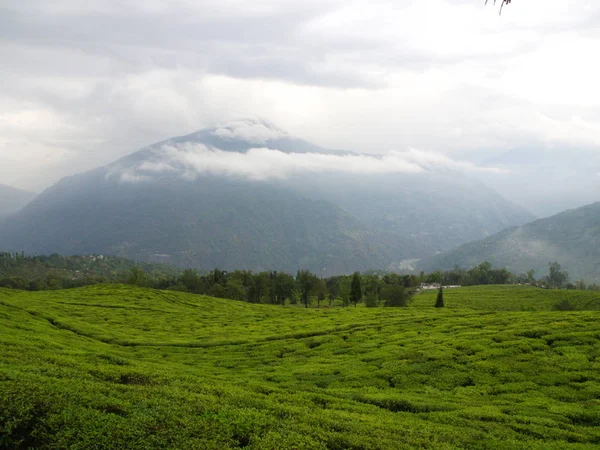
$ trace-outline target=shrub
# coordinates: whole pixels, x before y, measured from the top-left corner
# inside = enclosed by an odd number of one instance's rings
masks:
[[[576,307],[567,300],[563,299],[564,300],[560,301],[553,306],[553,309],[559,311],[572,311],[576,310]]]

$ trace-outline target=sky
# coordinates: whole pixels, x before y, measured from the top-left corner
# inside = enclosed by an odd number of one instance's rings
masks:
[[[423,151],[480,163],[515,148],[541,148],[568,155],[575,151],[600,152],[600,61],[600,3],[592,1],[514,0],[499,17],[499,7],[476,0],[201,0],[55,0],[0,0],[0,183],[40,191],[66,175],[98,167],[152,143],[240,117],[261,117],[294,135],[324,147],[372,153]]]

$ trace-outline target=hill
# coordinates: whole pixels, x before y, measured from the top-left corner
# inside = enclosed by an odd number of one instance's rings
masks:
[[[598,282],[600,278],[600,203],[596,203],[568,211],[518,227],[510,228],[482,240],[466,244],[454,250],[433,257],[422,262],[420,266],[424,270],[449,269],[455,266],[471,267],[485,260],[498,267],[507,267],[514,272],[524,272],[533,268],[540,275],[548,272],[548,262],[557,261],[570,273],[572,280],[584,279],[590,282]]]
[[[382,170],[381,158],[327,150],[290,136],[273,126],[262,122],[243,122],[198,132],[158,143],[97,170],[65,178],[47,190],[0,228],[0,249],[28,253],[111,254],[137,260],[164,262],[186,267],[294,271],[305,268],[323,275],[350,273],[356,270],[404,268],[411,260],[452,248],[473,238],[483,237],[509,226],[530,221],[532,216],[465,175],[448,169],[427,170],[412,163],[402,163],[410,172],[373,174],[356,171],[366,161]],[[341,165],[346,168],[344,174],[335,168]]]
[[[257,305],[172,292],[105,285],[65,291],[27,292],[0,290],[0,342],[0,447],[5,448],[137,448],[362,449],[440,448],[566,449],[592,448],[600,444],[600,421],[597,312],[477,311],[457,305],[452,309],[435,310],[431,307],[392,308],[304,309]]]
[[[30,192],[14,188],[6,185],[0,184],[0,222],[5,219],[8,215],[12,214],[19,210],[32,200],[35,196],[35,194]]]

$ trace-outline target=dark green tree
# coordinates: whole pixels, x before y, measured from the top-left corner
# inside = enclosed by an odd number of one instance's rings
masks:
[[[383,287],[381,291],[381,297],[384,301],[386,307],[404,307],[408,305],[409,295],[408,297],[407,292],[404,287],[400,284],[390,284]]]
[[[310,301],[310,297],[314,292],[317,286],[319,278],[307,270],[302,270],[298,272],[296,279],[300,293],[301,300],[307,309]]]
[[[374,294],[369,294],[365,296],[365,303],[366,307],[370,307],[369,308],[377,306],[378,300],[377,296]]]
[[[214,283],[207,291],[207,295],[212,297],[219,298],[228,298],[227,296],[226,289],[223,285],[218,283]]]
[[[436,301],[435,306],[435,308],[443,308],[444,306],[443,287],[440,287],[438,292]]]
[[[272,284],[271,288],[275,296],[276,304],[285,305],[286,299],[291,299],[293,296],[295,288],[295,282],[293,276],[285,273],[277,273],[272,280]]]
[[[183,272],[179,278],[179,283],[186,287],[188,292],[199,294],[204,294],[206,291],[206,286],[202,278],[198,273],[193,270],[188,269]]]
[[[549,269],[548,282],[551,288],[560,288],[564,286],[568,282],[569,278],[568,272],[564,271],[561,266],[558,262],[553,262],[549,264]]]
[[[339,296],[342,289],[340,277],[334,277],[327,279],[326,284],[328,291],[329,306],[331,306],[334,300]]]
[[[350,299],[354,304],[356,308],[358,302],[362,300],[363,295],[361,282],[360,273],[356,271],[353,275],[351,284],[350,295]]]
[[[327,287],[324,279],[319,279],[315,287],[315,294],[317,297],[317,302],[318,308],[320,308],[321,302],[325,300],[327,297],[327,292],[328,294]]]
[[[269,285],[270,277],[268,273],[263,272],[255,275],[251,284],[248,291],[248,301],[252,303],[261,303],[261,299],[268,297],[269,291]]]
[[[139,286],[147,286],[147,276],[143,269],[137,266],[131,268],[129,276],[127,280],[127,284]]]
[[[225,287],[225,298],[230,299],[242,301],[246,301],[247,295],[245,289],[240,280],[234,279],[228,281]]]

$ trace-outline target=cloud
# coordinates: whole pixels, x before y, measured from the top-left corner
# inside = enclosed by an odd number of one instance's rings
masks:
[[[499,174],[508,172],[508,170],[494,167],[480,166],[468,161],[458,161],[439,153],[412,149],[407,152],[392,152],[392,158],[399,158],[405,161],[419,166],[424,170],[432,171],[441,170],[452,170],[470,173],[495,173]]]
[[[136,174],[135,172],[129,171],[124,171],[120,173],[120,181],[124,183],[132,183],[130,184],[145,182],[150,181],[153,179],[151,177],[143,175]]]
[[[274,140],[279,138],[289,136],[285,132],[270,124],[263,122],[244,119],[242,120],[235,120],[219,126],[212,132],[215,136],[226,139],[235,140],[242,140],[254,144],[263,144],[270,140]]]
[[[235,117],[266,117],[291,133],[327,148],[341,148],[363,153],[387,153],[389,149],[424,148],[446,155],[468,154],[473,160],[486,160],[482,153],[499,153],[523,145],[583,147],[600,146],[600,91],[596,88],[600,65],[593,64],[593,55],[600,53],[600,4],[586,0],[513,2],[498,18],[497,9],[474,0],[410,0],[394,2],[385,0],[257,0],[249,3],[242,0],[107,0],[100,2],[26,0],[2,3],[0,18],[0,86],[0,181],[29,189],[43,189],[63,176],[98,167],[154,142],[218,124]],[[222,137],[249,139],[259,148],[274,137],[259,126],[232,130],[224,126],[218,133]],[[526,190],[526,180],[512,180]]]
[[[414,150],[403,152],[394,151],[384,155],[363,155],[349,154],[343,155],[319,153],[290,153],[268,148],[251,148],[246,152],[229,152],[199,144],[186,143],[177,145],[166,145],[159,149],[154,149],[150,159],[132,166],[116,166],[109,172],[108,177],[120,176],[120,181],[131,183],[150,180],[159,173],[177,173],[181,178],[191,179],[203,174],[239,177],[260,181],[276,179],[285,179],[294,175],[337,173],[353,175],[364,175],[417,173],[443,171],[484,172],[500,172],[500,169],[480,167],[468,162],[456,161],[437,153]]]

